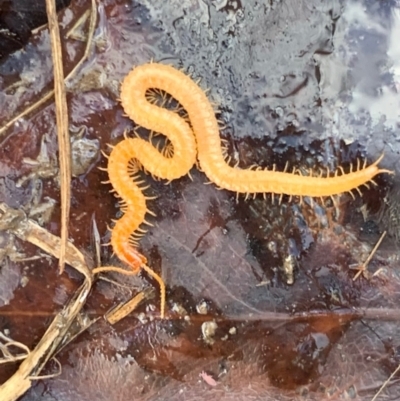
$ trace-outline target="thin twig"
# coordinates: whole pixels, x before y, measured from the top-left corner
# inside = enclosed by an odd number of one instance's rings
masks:
[[[354,281],[366,270],[369,263],[379,247],[384,238],[385,238],[387,231],[384,231],[376,244],[370,253],[368,257],[364,263],[356,268],[358,271],[356,275],[354,276],[353,281]]]
[[[90,17],[87,43],[84,54],[80,60],[75,66],[71,72],[70,72],[66,78],[66,80],[70,80],[76,73],[83,63],[89,56],[90,50],[91,52],[92,43],[97,22],[97,7],[96,0],[92,0],[91,3],[92,7]]]
[[[374,396],[371,401],[376,401],[379,395],[384,389],[392,379],[400,370],[400,365],[398,365],[398,366],[392,373],[388,378],[382,385],[378,391]]]

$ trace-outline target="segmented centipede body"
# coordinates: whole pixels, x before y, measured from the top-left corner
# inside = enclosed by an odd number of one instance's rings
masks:
[[[122,200],[124,216],[116,222],[111,235],[111,243],[117,256],[138,271],[145,265],[145,258],[133,248],[137,240],[131,234],[140,230],[139,225],[144,221],[147,210],[145,197],[135,180],[136,169],[131,167],[132,160],[136,159],[153,176],[169,180],[177,179],[187,174],[196,161],[196,156],[202,170],[211,181],[221,188],[245,194],[266,193],[318,197],[330,196],[350,191],[368,183],[378,174],[392,172],[378,167],[383,155],[371,165],[359,167],[354,171],[339,175],[337,171],[333,176],[305,176],[297,174],[264,169],[243,169],[231,166],[226,162],[219,132],[218,124],[213,109],[204,92],[190,77],[170,66],[154,63],[137,66],[126,76],[121,85],[121,102],[126,114],[138,124],[152,131],[163,133],[171,143],[174,152],[161,152],[148,142],[139,138],[127,138],[114,147],[110,155],[107,167],[111,184]],[[181,104],[188,114],[189,123],[175,112],[152,104],[146,97],[146,91],[156,88],[169,94]],[[150,274],[159,282],[162,288],[161,315],[164,316],[165,298],[165,287],[161,278],[150,270]]]

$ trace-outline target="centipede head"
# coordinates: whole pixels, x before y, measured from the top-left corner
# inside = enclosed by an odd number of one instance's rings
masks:
[[[136,249],[130,244],[126,243],[122,248],[123,255],[118,255],[122,260],[130,266],[133,271],[137,274],[139,273],[143,265],[147,264],[147,258]]]

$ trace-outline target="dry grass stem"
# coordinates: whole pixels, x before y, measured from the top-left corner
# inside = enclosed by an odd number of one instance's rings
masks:
[[[55,103],[58,144],[61,188],[61,244],[59,258],[59,263],[60,273],[64,271],[66,249],[68,238],[68,231],[71,193],[71,148],[69,136],[69,129],[68,108],[66,98],[66,92],[64,78],[63,59],[62,54],[60,34],[56,9],[55,0],[46,0],[46,6],[49,30],[51,41],[51,50],[53,62]]]
[[[25,359],[30,353],[30,349],[25,345],[19,342],[15,341],[8,337],[4,334],[0,332],[0,355],[2,354],[2,358],[0,357],[0,364],[11,363],[9,362],[14,362]],[[25,351],[23,353],[13,354],[10,349],[12,347]]]
[[[0,401],[15,401],[29,389],[33,380],[50,376],[39,376],[47,362],[51,359],[67,344],[99,319],[92,319],[82,312],[82,308],[86,301],[93,283],[93,274],[111,271],[130,275],[134,272],[111,266],[100,267],[91,271],[88,266],[83,255],[72,243],[68,242],[66,249],[66,263],[81,273],[85,278],[84,282],[61,312],[57,314],[37,346],[31,351],[24,345],[17,342],[0,333],[0,351],[3,355],[3,359],[0,359],[0,363],[23,360],[17,372],[6,382],[0,386]],[[16,236],[37,246],[47,253],[57,258],[60,256],[61,239],[53,235],[33,221],[27,218],[23,211],[10,208],[5,203],[0,203],[0,230],[7,230]],[[107,319],[113,324],[125,317],[143,301],[151,297],[154,290],[150,289],[142,292],[124,305],[119,306],[107,315]],[[22,349],[24,353],[13,355],[10,350],[10,346]]]
[[[55,354],[60,346],[64,344],[64,340],[71,325],[80,312],[89,294],[93,282],[91,272],[86,264],[84,257],[72,244],[68,242],[66,252],[66,262],[84,275],[85,281],[65,308],[58,313],[37,346],[29,354],[26,346],[22,347],[27,354],[16,373],[6,382],[0,386],[0,400],[5,401],[14,401],[26,392],[30,387],[34,376],[38,376],[45,365]],[[0,230],[7,230],[23,240],[29,241],[48,253],[56,257],[60,255],[61,240],[50,233],[25,216],[24,212],[10,208],[6,204],[0,203]]]
[[[54,257],[59,258],[61,243],[60,238],[52,234],[40,226],[32,220],[27,218],[24,212],[19,210],[13,209],[4,203],[0,203],[0,230],[7,230],[23,240],[32,243]],[[86,263],[84,256],[73,244],[69,242],[66,249],[66,259],[67,263],[84,275],[86,279],[91,283],[92,281],[92,274]]]

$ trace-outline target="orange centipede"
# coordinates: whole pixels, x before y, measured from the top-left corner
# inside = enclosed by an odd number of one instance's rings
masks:
[[[116,255],[136,272],[143,268],[161,285],[161,316],[164,317],[165,301],[165,285],[162,279],[146,265],[146,258],[136,250],[137,240],[136,234],[142,231],[139,226],[146,221],[145,216],[149,211],[146,205],[146,199],[137,181],[138,165],[142,166],[155,177],[168,180],[177,179],[187,174],[197,160],[201,169],[211,181],[221,188],[245,194],[266,193],[295,196],[325,197],[351,191],[369,183],[377,174],[393,172],[378,167],[383,155],[370,166],[357,164],[357,168],[346,175],[340,167],[332,176],[305,176],[298,174],[265,169],[245,169],[230,166],[226,161],[226,152],[221,143],[218,123],[212,107],[203,90],[188,76],[173,67],[156,63],[149,63],[135,68],[126,76],[121,85],[121,103],[126,114],[139,125],[153,131],[162,133],[169,139],[174,151],[167,155],[154,147],[151,143],[140,138],[126,138],[113,148],[109,157],[107,169],[112,186],[121,199],[121,204],[124,215],[117,221],[111,233],[111,244]],[[170,95],[186,109],[190,123],[175,112],[158,106],[146,99],[146,92],[151,89],[157,89]]]

